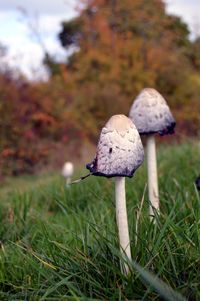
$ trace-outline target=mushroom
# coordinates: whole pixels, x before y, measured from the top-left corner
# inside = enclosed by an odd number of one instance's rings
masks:
[[[66,181],[66,185],[69,185],[71,176],[72,176],[74,172],[74,168],[73,163],[69,162],[66,162],[63,166],[62,171],[62,175],[65,177]]]
[[[147,158],[148,180],[148,191],[150,203],[150,215],[152,218],[155,214],[154,209],[159,214],[159,203],[158,180],[157,174],[156,151],[155,138],[154,134],[159,133],[161,136],[169,134],[173,134],[176,123],[165,100],[159,92],[154,89],[150,88],[144,88],[141,92],[136,98],[130,110],[129,117],[134,123],[140,135],[147,135]]]
[[[200,189],[200,176],[198,177],[197,178],[195,182],[196,186],[196,187],[199,191]]]
[[[86,165],[87,169],[89,169],[92,174],[96,176],[103,176],[108,178],[115,177],[115,188],[116,210],[116,214],[119,236],[120,249],[123,256],[126,255],[131,260],[130,240],[129,236],[127,214],[125,188],[125,177],[132,177],[137,168],[140,166],[144,158],[144,152],[141,140],[138,132],[132,121],[124,115],[113,115],[108,121],[101,131],[100,137],[97,148],[96,157],[92,162]],[[129,271],[128,265],[125,264],[123,271],[127,275]]]

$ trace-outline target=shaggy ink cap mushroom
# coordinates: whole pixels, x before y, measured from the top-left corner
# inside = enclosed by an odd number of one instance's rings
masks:
[[[92,174],[97,176],[114,177],[132,177],[137,168],[140,166],[144,159],[144,152],[141,140],[138,132],[135,126],[131,120],[124,115],[113,115],[108,121],[101,131],[100,137],[97,148],[96,156],[94,160],[90,163],[85,166],[89,169]]]
[[[198,177],[197,178],[195,182],[196,186],[196,187],[199,191],[200,189],[200,176]]]
[[[165,100],[159,92],[152,88],[144,88],[136,98],[130,110],[129,117],[134,123],[137,128],[139,133],[145,135],[158,133],[161,135],[173,134],[176,123],[174,118]]]
[[[73,175],[74,169],[73,163],[69,162],[65,162],[65,164],[63,166],[62,171],[62,175],[65,177],[71,177]]]

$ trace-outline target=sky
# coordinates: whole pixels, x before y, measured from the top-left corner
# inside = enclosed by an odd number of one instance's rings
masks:
[[[66,58],[66,53],[60,45],[57,36],[61,28],[61,22],[71,18],[77,14],[78,0],[0,0],[0,43],[7,47],[7,54],[3,61],[11,67],[20,70],[30,79],[47,79],[47,73],[45,69],[42,65],[43,51],[43,46],[47,49],[49,53],[59,60]],[[188,24],[191,32],[191,38],[194,38],[198,34],[200,34],[200,0],[166,0],[167,8],[167,12],[178,15]],[[43,42],[38,42],[38,35],[41,40]],[[37,34],[34,33],[36,28]]]

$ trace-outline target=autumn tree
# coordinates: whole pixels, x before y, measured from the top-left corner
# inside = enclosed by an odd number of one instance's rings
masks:
[[[17,175],[23,173],[31,173],[40,167],[49,164],[53,155],[61,149],[65,150],[64,156],[67,156],[67,150],[71,151],[75,156],[79,155],[79,150],[81,138],[81,130],[80,126],[76,124],[76,121],[71,109],[72,98],[70,93],[65,88],[65,83],[60,76],[57,80],[55,77],[46,82],[31,82],[19,74],[17,77],[12,70],[1,64],[0,73],[0,167],[0,177],[3,175]],[[60,156],[60,162],[63,163],[67,158]]]
[[[54,155],[62,162],[65,160],[67,152],[76,157],[80,155],[84,141],[96,141],[98,131],[110,116],[117,113],[127,114],[134,97],[145,87],[154,87],[162,93],[170,104],[177,119],[177,132],[198,134],[200,126],[200,103],[199,99],[200,83],[200,40],[198,36],[193,42],[189,38],[189,31],[185,23],[178,17],[166,14],[164,1],[159,0],[82,0],[80,14],[72,20],[63,23],[59,38],[62,45],[66,49],[67,57],[66,61],[59,63],[45,51],[44,62],[49,69],[51,76],[47,82],[30,82],[23,76],[12,71],[4,63],[5,47],[0,47],[0,174],[18,174],[24,172],[33,172],[38,166],[55,162]]]
[[[87,128],[94,129],[94,135],[97,128],[101,126],[110,115],[119,112],[127,114],[132,100],[141,89],[147,86],[155,87],[167,98],[170,104],[175,108],[181,105],[189,105],[192,98],[192,89],[196,90],[200,88],[193,78],[194,68],[198,68],[198,40],[193,45],[189,38],[189,31],[187,26],[179,17],[166,14],[164,1],[158,0],[147,1],[141,0],[126,0],[122,1],[116,0],[86,0],[79,16],[72,20],[63,23],[59,38],[63,47],[75,50],[67,60],[66,67],[70,78],[73,78],[76,87],[73,95],[76,108],[79,112],[79,122]],[[185,89],[192,80],[189,91]]]

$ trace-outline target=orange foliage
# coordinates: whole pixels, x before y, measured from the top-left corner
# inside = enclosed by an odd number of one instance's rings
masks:
[[[80,15],[71,21],[64,22],[62,31],[59,36],[63,46],[67,48],[75,46],[75,50],[65,63],[57,64],[46,54],[45,61],[51,73],[50,79],[46,82],[30,83],[21,78],[14,79],[10,73],[0,72],[0,130],[1,134],[0,147],[0,160],[1,174],[18,174],[24,172],[34,172],[37,167],[50,162],[57,151],[63,154],[63,149],[68,148],[75,156],[79,156],[81,151],[81,145],[88,140],[96,142],[99,130],[111,115],[119,113],[128,114],[131,103],[137,94],[145,87],[154,87],[165,97],[176,117],[178,130],[185,134],[197,135],[200,127],[200,103],[199,99],[200,83],[200,66],[199,62],[200,44],[199,39],[193,42],[189,40],[187,27],[178,17],[166,15],[164,2],[160,0],[152,0],[148,1],[140,0],[84,0],[84,8],[80,11]]]

